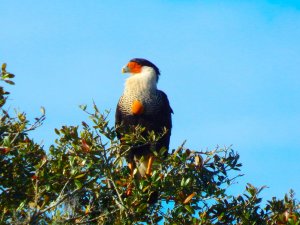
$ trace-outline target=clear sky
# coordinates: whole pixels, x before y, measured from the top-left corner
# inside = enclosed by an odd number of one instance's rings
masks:
[[[16,74],[16,86],[9,88],[12,94],[8,103],[11,109],[16,108],[27,113],[32,119],[38,115],[40,106],[46,107],[47,119],[44,125],[36,132],[32,134],[37,142],[43,141],[47,145],[53,143],[55,138],[54,129],[64,125],[76,125],[87,119],[86,115],[80,111],[78,105],[85,104],[92,105],[93,99],[101,110],[112,109],[111,124],[114,124],[114,110],[123,89],[123,85],[126,75],[121,74],[121,69],[131,58],[140,57],[147,58],[158,66],[162,73],[158,86],[167,93],[174,112],[171,147],[175,148],[186,139],[188,148],[202,150],[233,145],[233,149],[241,153],[242,171],[245,175],[233,189],[237,194],[244,190],[245,184],[249,182],[256,186],[268,185],[270,187],[261,194],[267,200],[274,196],[282,197],[291,187],[299,194],[295,197],[300,198],[300,58],[300,1],[276,0],[230,1],[184,0],[128,0],[50,1],[28,0],[1,0],[0,22],[0,63],[8,62],[8,71]]]

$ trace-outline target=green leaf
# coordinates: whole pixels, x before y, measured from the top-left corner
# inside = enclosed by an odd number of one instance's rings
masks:
[[[14,74],[8,73],[7,72],[7,77],[10,78],[14,78],[16,76]]]
[[[6,147],[10,147],[11,145],[11,141],[9,137],[7,136],[6,136],[3,141],[3,145]]]
[[[51,187],[52,186],[48,184],[45,186],[46,190],[46,191],[50,191]]]
[[[181,181],[181,187],[183,187],[185,183],[185,181],[184,176]]]
[[[4,80],[5,82],[11,85],[15,85],[15,83],[13,81],[9,80]]]
[[[13,78],[16,76],[13,74],[9,73],[6,73],[2,74],[2,79],[5,80],[10,80],[8,79]]]
[[[194,214],[194,210],[190,205],[186,205],[184,206],[187,211],[192,214]]]
[[[43,107],[41,107],[40,110],[43,116],[44,114],[45,116],[45,108]]]
[[[18,211],[22,210],[25,205],[26,201],[25,199],[22,203],[21,201],[21,204],[18,206],[17,211]]]
[[[78,179],[83,177],[87,174],[84,173],[82,174],[80,174],[75,177],[75,179]]]
[[[185,181],[184,186],[186,186],[190,183],[191,179],[192,178],[189,178]]]
[[[19,120],[22,122],[24,122],[26,119],[26,117],[24,113],[18,113],[18,115],[17,115]]]
[[[86,111],[87,107],[87,105],[83,104],[85,105],[79,105],[80,109],[83,109],[81,110]]]
[[[60,131],[56,128],[54,130],[57,135],[60,135]]]
[[[6,71],[6,67],[7,65],[8,64],[4,63],[2,65],[2,71]]]
[[[82,186],[83,185],[82,182],[76,179],[74,181],[77,188],[78,189],[80,189]]]

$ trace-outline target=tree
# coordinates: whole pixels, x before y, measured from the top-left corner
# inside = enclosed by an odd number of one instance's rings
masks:
[[[258,195],[265,187],[257,188],[248,183],[244,193],[237,196],[227,195],[227,189],[238,178],[241,165],[238,154],[230,148],[217,148],[211,151],[197,151],[188,149],[183,144],[169,154],[166,160],[157,163],[152,169],[152,173],[146,177],[141,179],[132,178],[122,155],[137,143],[151,143],[157,141],[161,135],[152,133],[146,139],[141,136],[142,127],[138,127],[134,133],[125,135],[124,143],[120,144],[117,139],[114,127],[110,126],[107,118],[108,112],[101,113],[94,103],[91,113],[85,105],[80,108],[87,114],[91,122],[83,122],[79,125],[73,126],[63,126],[55,131],[58,137],[52,145],[47,150],[42,146],[34,142],[29,133],[41,126],[45,118],[45,110],[42,108],[42,114],[32,122],[27,119],[27,115],[22,112],[17,112],[12,116],[10,111],[5,109],[7,98],[9,94],[4,88],[0,86],[0,103],[1,109],[0,124],[0,224],[7,224],[169,224],[300,224],[299,204],[296,200],[292,191],[282,199],[272,198],[264,207],[261,203],[262,199]],[[6,64],[2,65],[1,80],[12,85],[14,75],[6,71]],[[155,193],[157,201],[153,203],[152,198]]]

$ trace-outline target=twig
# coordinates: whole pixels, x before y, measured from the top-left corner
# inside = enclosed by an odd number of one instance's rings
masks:
[[[40,215],[41,214],[57,206],[62,202],[68,197],[74,194],[78,191],[79,191],[79,189],[75,189],[73,192],[66,194],[63,196],[63,193],[64,191],[71,179],[68,179],[61,191],[55,202],[43,210],[40,211]]]
[[[109,216],[109,215],[114,213],[118,211],[119,210],[121,209],[117,209],[111,212],[106,213],[98,216],[92,219],[82,222],[81,222],[75,224],[88,224],[92,222],[96,221],[101,218]]]
[[[43,120],[45,119],[45,115],[42,115],[41,117],[37,119],[37,121],[33,124],[27,129],[26,129],[21,132],[19,132],[15,133],[15,135],[11,142],[12,143],[14,143],[17,138],[18,138],[21,133],[25,133],[36,129],[37,128],[42,125]]]

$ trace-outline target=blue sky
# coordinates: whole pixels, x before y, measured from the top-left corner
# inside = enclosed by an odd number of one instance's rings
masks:
[[[101,1],[91,0],[83,2],[78,0],[66,1],[40,1],[36,0],[18,1],[2,0],[0,18],[1,24],[0,47],[0,62],[8,62],[8,71],[16,74],[16,87],[9,87],[12,94],[8,103],[10,107],[25,111],[32,118],[38,115],[40,106],[45,106],[47,114],[45,125],[32,135],[39,142],[43,140],[46,145],[52,144],[55,138],[54,129],[66,124],[75,125],[88,118],[80,110],[77,105],[84,104],[92,105],[93,99],[101,110],[112,109],[111,124],[114,123],[114,110],[119,97],[122,93],[125,76],[121,74],[121,68],[130,59],[136,57],[144,57],[156,64],[162,72],[158,87],[167,93],[174,111],[171,147],[175,148],[186,139],[188,148],[202,150],[233,145],[233,149],[240,153],[243,166],[242,171],[245,175],[233,189],[234,193],[239,194],[248,182],[258,186],[266,185],[270,187],[261,194],[264,198],[269,199],[273,196],[281,197],[292,187],[300,197],[300,125],[300,1],[195,1],[156,0],[148,1]]]

